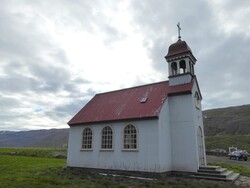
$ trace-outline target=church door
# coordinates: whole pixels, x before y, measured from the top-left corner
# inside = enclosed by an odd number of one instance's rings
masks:
[[[198,146],[199,162],[199,166],[204,166],[205,164],[204,149],[203,136],[201,127],[198,127],[197,136]]]

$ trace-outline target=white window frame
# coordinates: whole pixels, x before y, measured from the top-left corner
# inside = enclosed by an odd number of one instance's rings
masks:
[[[102,128],[101,133],[101,149],[99,150],[104,151],[113,151],[114,149],[114,131],[112,127],[110,126],[106,126]],[[109,147],[107,148],[103,147],[103,140],[104,136],[106,137],[108,142],[111,141],[111,148]],[[103,132],[105,128],[110,128],[111,132],[111,135],[107,134],[108,135],[103,135],[104,132]]]
[[[124,128],[122,134],[122,150],[125,151],[138,151],[139,142],[138,141],[139,136],[138,132],[139,133],[135,125],[131,124],[127,124]],[[125,147],[125,141],[126,137],[127,137],[131,136],[130,137],[132,136],[128,133],[126,136],[125,129],[129,126],[130,126],[134,127],[135,131],[135,141],[137,142],[133,143],[133,138],[127,138],[130,139],[130,146],[133,144],[135,144],[135,149],[134,147]]]
[[[87,127],[83,129],[82,133],[81,137],[82,135],[81,150],[86,151],[92,151],[93,149],[93,130],[89,127]],[[86,134],[86,143],[82,143],[84,142],[84,135],[85,137],[84,132],[85,131],[88,129],[91,131],[88,131],[92,133],[90,134],[92,135]],[[85,145],[87,147],[82,147]],[[91,147],[88,147],[89,146]]]
[[[196,91],[195,98],[195,105],[197,109],[200,109],[201,107],[201,101],[199,96],[197,92]]]

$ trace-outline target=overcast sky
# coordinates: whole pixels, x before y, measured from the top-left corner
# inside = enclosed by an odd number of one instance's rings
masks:
[[[250,70],[250,0],[244,0],[151,0],[51,0],[0,0],[0,130],[26,130],[68,127],[67,123],[75,113],[79,111],[96,93],[103,92],[166,80],[168,79],[168,67],[164,57],[167,53],[169,45],[177,41],[178,35],[176,24],[180,21],[182,39],[188,43],[197,59],[195,70],[203,97],[202,103],[203,109],[218,108],[246,104],[250,104],[250,86],[249,82]]]

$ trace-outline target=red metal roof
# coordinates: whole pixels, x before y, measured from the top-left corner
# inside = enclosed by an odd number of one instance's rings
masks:
[[[160,112],[162,106],[168,95],[172,95],[182,93],[190,93],[194,82],[177,86],[169,86],[168,80],[163,82],[155,83],[136,87],[125,89],[104,93],[97,94],[67,123],[71,126],[72,125],[91,123],[115,121],[120,120],[125,120],[145,118],[157,118]]]

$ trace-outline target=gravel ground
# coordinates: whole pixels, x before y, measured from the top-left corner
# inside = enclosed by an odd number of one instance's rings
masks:
[[[250,158],[247,160],[249,161],[239,160],[240,161],[229,159],[229,157],[224,157],[218,156],[220,157],[216,156],[208,155],[206,156],[207,158],[207,162],[224,163],[236,165],[246,166],[244,167],[250,168]]]

